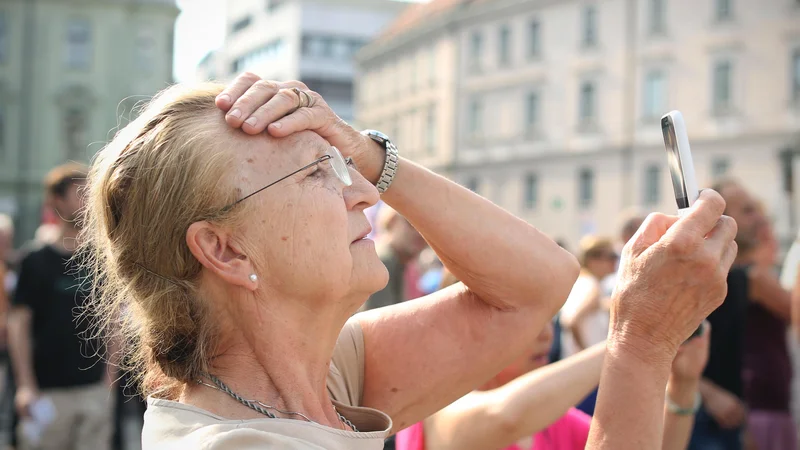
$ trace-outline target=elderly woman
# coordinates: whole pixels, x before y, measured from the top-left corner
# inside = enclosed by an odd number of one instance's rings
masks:
[[[380,449],[387,435],[419,421],[480,385],[522,353],[563,303],[579,271],[574,259],[534,228],[477,195],[397,155],[396,148],[379,134],[360,134],[334,115],[323,99],[298,82],[278,84],[245,73],[230,86],[174,87],[159,96],[99,154],[90,174],[84,243],[95,273],[97,298],[92,310],[105,320],[103,330],[121,329],[129,339],[150,400],[143,433],[143,448],[266,449]],[[680,222],[668,216],[651,216],[627,250],[612,318],[599,410],[590,440],[600,448],[659,448],[664,388],[677,347],[724,298],[726,272],[735,251],[732,241],[735,224],[721,216],[725,201],[709,190],[698,200],[696,210]],[[369,296],[387,284],[386,272],[376,254],[364,212],[380,196],[415,226],[461,283],[416,301],[351,316]],[[126,310],[121,327],[114,321]]]

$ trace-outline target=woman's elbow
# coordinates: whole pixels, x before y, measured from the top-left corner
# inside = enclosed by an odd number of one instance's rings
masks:
[[[580,266],[575,256],[565,250],[561,249],[561,254],[551,260],[550,268],[551,280],[548,284],[549,286],[547,298],[553,314],[557,313],[562,307],[569,295],[580,273]]]

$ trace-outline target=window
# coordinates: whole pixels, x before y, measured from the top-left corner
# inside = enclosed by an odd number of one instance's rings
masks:
[[[364,41],[360,40],[351,40],[347,42],[349,46],[348,53],[348,57],[351,57],[357,53],[364,45]]]
[[[578,191],[579,195],[578,201],[580,208],[588,208],[592,206],[594,197],[594,175],[593,170],[586,168],[580,170],[579,175],[579,187]]]
[[[281,39],[277,39],[253,50],[234,60],[231,65],[231,72],[235,73],[247,70],[255,70],[255,66],[265,63],[280,57],[285,49],[285,42]]]
[[[466,181],[465,186],[466,187],[473,192],[477,193],[479,192],[480,182],[478,178],[476,177],[471,177]]]
[[[730,164],[728,159],[724,158],[717,158],[712,161],[712,165],[711,170],[712,179],[718,179],[726,176],[729,170]]]
[[[92,59],[92,41],[91,26],[89,21],[81,19],[73,19],[68,23],[67,28],[66,50],[65,54],[67,67],[73,69],[86,69],[91,65]]]
[[[526,209],[532,210],[537,208],[538,204],[538,178],[536,174],[526,174],[524,182],[524,205]]]
[[[88,143],[88,118],[86,112],[81,109],[73,109],[65,110],[64,119],[64,141],[66,145],[66,158],[80,161],[85,159],[85,153]]]
[[[732,0],[715,0],[715,17],[717,21],[723,21],[728,20],[732,18],[733,14]]]
[[[582,84],[580,88],[580,103],[579,107],[580,121],[582,123],[588,123],[594,121],[596,106],[596,90],[593,82],[587,81]]]
[[[525,131],[529,134],[537,128],[539,124],[539,118],[540,114],[539,112],[540,104],[539,93],[533,92],[527,95],[525,109]]]
[[[468,119],[469,135],[474,137],[481,134],[482,130],[483,110],[483,106],[480,100],[474,98],[470,103],[469,108]]]
[[[136,38],[136,63],[140,72],[147,74],[152,74],[155,65],[156,49],[156,44],[151,30],[140,29]]]
[[[717,113],[723,113],[729,111],[732,106],[732,73],[733,69],[730,61],[720,61],[714,64],[713,73],[713,110]]]
[[[644,182],[645,186],[644,199],[644,205],[651,206],[657,205],[660,201],[661,171],[661,167],[658,165],[652,165],[646,168]]]
[[[235,22],[234,22],[231,28],[231,33],[236,33],[246,28],[250,25],[252,21],[252,17],[251,16],[247,16]]]
[[[330,37],[319,37],[320,45],[320,56],[327,57],[332,57],[334,54],[334,39]]]
[[[315,37],[307,35],[303,35],[301,42],[301,53],[305,56],[309,56],[314,54],[317,50],[318,43]]]
[[[0,11],[0,64],[4,63],[8,56],[8,25],[5,12]]]
[[[655,118],[659,117],[665,112],[666,106],[666,78],[664,73],[660,70],[652,70],[646,73],[644,82],[643,103],[643,114],[644,118]]]
[[[541,41],[540,36],[541,30],[540,24],[538,20],[534,20],[529,23],[528,29],[528,58],[534,58],[539,56],[541,51]]]
[[[505,25],[500,28],[499,34],[499,61],[500,65],[509,65],[511,62],[511,31],[509,26]]]
[[[427,113],[427,123],[426,146],[428,150],[429,154],[435,153],[436,141],[437,137],[436,132],[436,110],[435,106],[430,106]]]
[[[650,0],[649,9],[648,31],[652,34],[662,34],[666,31],[665,4],[666,0]]]
[[[266,0],[267,2],[267,6],[266,8],[268,13],[272,13],[281,6],[281,5],[285,3],[285,0]]]
[[[479,70],[481,67],[482,54],[483,46],[483,39],[482,34],[478,31],[474,31],[471,37],[470,52],[470,65],[473,70]]]
[[[595,6],[586,6],[583,12],[583,37],[582,42],[585,47],[590,47],[597,44],[597,11]]]
[[[793,53],[792,60],[792,74],[791,78],[792,82],[792,99],[796,104],[800,104],[800,48],[796,48]]]

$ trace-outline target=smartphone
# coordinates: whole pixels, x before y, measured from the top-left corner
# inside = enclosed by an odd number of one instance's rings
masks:
[[[661,125],[675,197],[678,209],[678,215],[682,216],[686,214],[698,198],[699,194],[686,126],[682,114],[678,111],[673,111],[664,115],[661,119]]]
[[[661,117],[661,126],[673,188],[678,209],[678,216],[682,217],[689,212],[699,195],[691,152],[685,123],[682,114],[678,111],[672,111]],[[698,329],[688,338],[691,339],[700,336],[704,333],[704,327],[702,323]]]

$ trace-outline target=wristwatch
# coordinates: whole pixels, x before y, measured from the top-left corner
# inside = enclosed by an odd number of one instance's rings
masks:
[[[383,194],[390,186],[396,174],[399,160],[399,153],[397,148],[384,133],[374,130],[363,130],[362,134],[368,137],[382,146],[386,153],[386,157],[383,169],[376,186],[380,194]]]
[[[667,394],[666,399],[666,404],[668,412],[680,416],[689,416],[694,415],[698,412],[700,408],[702,403],[702,399],[700,393],[696,392],[694,405],[690,408],[685,408],[680,406],[675,403],[671,400]]]

